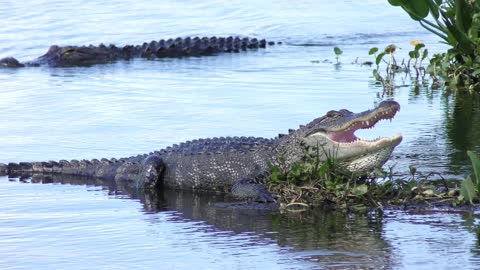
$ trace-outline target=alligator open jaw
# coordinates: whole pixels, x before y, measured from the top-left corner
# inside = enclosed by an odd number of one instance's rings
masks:
[[[373,142],[378,141],[383,139],[381,138],[371,141],[363,140],[359,138],[354,134],[356,130],[363,129],[370,129],[374,127],[379,121],[384,120],[392,120],[397,112],[400,110],[400,106],[398,103],[389,101],[384,101],[376,109],[363,112],[364,113],[357,114],[350,120],[344,123],[341,128],[326,131],[326,136],[331,140],[338,143],[369,142]],[[396,135],[388,139],[392,140],[401,139],[401,135]]]

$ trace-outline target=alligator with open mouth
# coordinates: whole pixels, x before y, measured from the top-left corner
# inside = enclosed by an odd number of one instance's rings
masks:
[[[120,47],[113,45],[106,46],[102,44],[98,46],[60,46],[54,45],[50,47],[47,53],[33,60],[22,63],[12,57],[7,57],[0,59],[0,67],[18,67],[47,65],[53,67],[89,66],[97,64],[102,64],[114,62],[120,60],[127,60],[135,58],[174,58],[192,56],[199,56],[216,55],[222,53],[232,53],[254,49],[264,48],[268,45],[275,45],[272,41],[268,42],[264,39],[251,38],[245,37],[217,37],[206,37],[182,38],[154,41],[140,45],[127,45]]]
[[[235,137],[200,139],[186,142],[147,154],[127,158],[94,160],[70,161],[28,162],[0,164],[0,175],[14,175],[29,174],[85,176],[95,178],[110,179],[121,183],[129,182],[138,188],[155,189],[163,187],[201,191],[226,192],[239,199],[267,202],[274,200],[261,184],[254,181],[269,174],[269,164],[278,165],[281,159],[287,164],[303,160],[307,154],[304,149],[312,148],[321,149],[320,159],[334,158],[348,170],[356,174],[364,174],[383,165],[388,159],[394,149],[402,140],[402,135],[396,135],[371,141],[360,139],[354,134],[356,130],[371,128],[380,120],[393,118],[400,109],[400,105],[394,101],[383,101],[374,109],[356,113],[344,109],[337,111],[333,110],[305,125],[272,139],[249,137]]]

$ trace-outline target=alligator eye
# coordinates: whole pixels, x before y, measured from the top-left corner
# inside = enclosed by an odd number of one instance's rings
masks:
[[[334,118],[337,117],[342,116],[340,112],[332,110],[333,111],[328,111],[326,115],[328,117]]]
[[[74,49],[68,49],[64,51],[62,51],[64,52],[61,54],[66,55],[73,53],[74,51]]]

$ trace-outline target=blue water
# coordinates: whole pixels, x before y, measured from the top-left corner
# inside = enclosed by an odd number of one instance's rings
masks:
[[[407,173],[410,165],[416,166],[421,173],[437,172],[449,178],[461,178],[470,172],[464,153],[468,149],[479,149],[478,131],[469,122],[470,132],[452,125],[452,118],[468,108],[479,113],[478,101],[469,107],[459,105],[452,95],[422,86],[417,93],[412,87],[404,87],[384,96],[383,89],[374,83],[371,67],[354,64],[373,59],[367,52],[372,47],[382,48],[392,43],[400,47],[397,53],[398,60],[407,56],[412,39],[421,39],[432,53],[444,49],[436,37],[421,28],[399,9],[382,0],[358,1],[147,1],[115,1],[102,3],[93,1],[28,1],[0,1],[0,57],[13,56],[22,61],[31,60],[45,53],[50,45],[140,44],[146,41],[188,36],[239,35],[264,38],[284,43],[258,51],[199,58],[148,60],[139,59],[85,68],[50,68],[46,67],[0,70],[0,162],[120,157],[144,153],[189,139],[217,136],[256,136],[271,137],[306,123],[332,109],[348,108],[353,111],[367,110],[384,98],[394,98],[403,107],[392,123],[382,121],[375,129],[358,133],[363,139],[402,133],[404,139],[388,164],[401,174]],[[335,267],[394,268],[476,268],[479,262],[478,216],[441,215],[411,216],[401,213],[381,218],[316,213],[302,218],[276,214],[221,210],[208,206],[208,198],[184,199],[192,195],[166,194],[161,207],[148,208],[148,200],[117,194],[107,188],[94,185],[31,184],[0,177],[0,264],[3,269],[89,269],[93,268],[188,269],[302,269]],[[341,48],[340,65],[335,65],[334,45]]]

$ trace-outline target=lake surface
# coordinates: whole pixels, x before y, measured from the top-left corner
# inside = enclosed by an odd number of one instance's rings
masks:
[[[0,162],[121,157],[149,152],[189,139],[218,136],[254,136],[271,137],[306,123],[332,109],[366,110],[385,99],[395,99],[403,107],[392,123],[382,121],[372,130],[357,132],[363,139],[402,133],[404,139],[387,164],[398,174],[407,174],[410,164],[423,173],[436,172],[447,178],[462,178],[471,172],[465,150],[480,151],[480,96],[463,96],[427,87],[401,87],[386,95],[372,77],[372,67],[352,63],[373,60],[367,51],[372,47],[382,48],[391,43],[398,45],[397,59],[403,59],[411,48],[410,41],[416,39],[423,41],[431,53],[444,50],[437,37],[424,30],[399,9],[382,0],[360,1],[201,1],[119,1],[104,3],[89,1],[0,1],[0,57],[13,56],[23,61],[33,59],[45,53],[50,45],[140,44],[146,41],[189,36],[219,36],[238,35],[264,38],[284,43],[262,50],[198,58],[127,61],[82,68],[44,68],[0,69]],[[93,268],[164,269],[317,269],[338,267],[426,269],[455,267],[477,269],[480,262],[478,215],[413,215],[394,211],[382,217],[330,214],[314,211],[299,215],[224,209],[211,206],[208,202],[221,199],[171,191],[155,198],[122,192],[104,183],[77,182],[63,185],[27,183],[0,177],[0,264],[3,269],[89,269]],[[341,48],[340,65],[335,65],[334,45]]]

